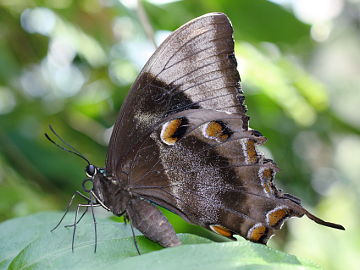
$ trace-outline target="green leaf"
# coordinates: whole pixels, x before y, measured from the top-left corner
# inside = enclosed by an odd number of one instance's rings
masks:
[[[56,219],[60,215],[53,213],[41,213],[25,217],[17,218],[10,220],[4,222],[0,224],[0,269],[6,269],[7,265],[18,253],[20,251],[30,243],[40,236],[46,232],[44,231],[50,231],[52,225],[53,226]]]
[[[238,242],[214,243],[195,245],[184,245],[176,248],[166,249],[139,257],[134,257],[123,260],[121,264],[115,264],[114,266],[121,266],[125,269],[148,269],[148,265],[151,265],[153,269],[245,269],[249,270],[254,269],[305,269],[319,269],[314,265],[301,261],[294,256],[283,253],[259,244],[255,244],[240,238]]]
[[[153,269],[273,269],[319,269],[315,266],[299,259],[294,256],[283,253],[262,245],[252,243],[241,238],[236,242],[216,243],[204,238],[189,234],[178,234],[184,245],[173,248],[163,248],[136,232],[136,240],[142,255],[139,257],[135,248],[130,226],[107,219],[97,219],[98,242],[96,254],[94,251],[94,225],[90,215],[86,216],[77,226],[73,253],[71,249],[71,244],[73,228],[63,226],[72,222],[73,215],[69,214],[62,225],[53,232],[49,232],[62,215],[58,213],[41,213],[26,217],[13,219],[0,224],[0,269],[32,269],[97,269],[101,267],[105,269],[119,268],[124,269],[149,269],[149,265]]]

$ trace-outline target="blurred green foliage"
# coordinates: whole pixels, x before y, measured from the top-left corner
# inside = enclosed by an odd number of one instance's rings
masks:
[[[359,27],[360,3],[355,0],[331,0],[325,1],[205,0],[161,1],[151,0],[142,2],[158,42],[171,31],[192,18],[208,12],[218,11],[226,13],[232,21],[235,33],[237,57],[252,126],[263,133],[269,140],[262,150],[276,161],[281,169],[276,182],[287,191],[302,198],[305,204],[315,208],[316,213],[325,219],[343,224],[348,231],[340,232],[319,226],[305,219],[292,220],[269,244],[302,257],[311,259],[329,269],[357,269],[357,257],[360,251],[360,213],[357,208],[360,202],[360,45]],[[107,142],[118,111],[139,70],[154,50],[137,15],[136,1],[128,0],[63,0],[59,1],[39,0],[2,0],[0,7],[0,220],[50,209],[62,209],[73,191],[80,188],[84,165],[83,161],[54,147],[43,136],[50,123],[69,142],[98,166],[104,165]],[[169,213],[172,222],[179,232],[193,231],[194,228]]]

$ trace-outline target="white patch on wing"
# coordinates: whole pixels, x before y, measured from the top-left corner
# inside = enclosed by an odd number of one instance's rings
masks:
[[[136,121],[135,120],[136,126],[137,128],[147,126],[152,125],[154,118],[156,115],[151,113],[145,112],[137,111],[135,115],[134,113],[134,118]]]
[[[240,140],[243,152],[244,158],[244,160],[245,164],[249,164],[249,159],[247,151],[247,144],[249,139],[245,138]]]
[[[162,127],[160,135],[160,138],[162,142],[168,145],[173,145],[175,144],[175,140],[174,142],[170,142],[165,139],[164,138],[167,127],[170,125],[171,121],[167,122],[162,126]]]

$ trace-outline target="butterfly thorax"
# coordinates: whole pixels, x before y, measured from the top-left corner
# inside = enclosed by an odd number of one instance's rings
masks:
[[[127,206],[130,196],[129,192],[126,189],[123,184],[126,181],[120,181],[113,178],[113,177],[106,174],[105,170],[100,170],[93,178],[93,190],[98,199],[116,215],[121,216],[124,212]]]

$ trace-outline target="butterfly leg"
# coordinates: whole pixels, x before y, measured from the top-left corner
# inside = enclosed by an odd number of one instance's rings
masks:
[[[133,224],[130,222],[129,222],[129,218],[127,214],[127,211],[126,210],[124,211],[123,212],[119,214],[119,216],[123,216],[124,224],[125,226],[129,223],[131,228],[134,244],[134,245],[136,249],[138,254],[141,255],[136,239],[136,236],[134,231]]]
[[[141,254],[137,243],[135,234],[134,229],[132,223],[130,223],[130,225],[132,233],[134,244],[137,251],[140,256]]]
[[[77,221],[76,225],[79,224],[79,223],[85,215],[87,212],[88,211],[88,207],[86,207],[84,211],[80,217]],[[66,228],[74,226],[74,224],[69,224],[71,225],[65,225],[64,227]]]
[[[95,236],[95,244],[94,253],[96,252],[97,246],[97,230],[96,221],[93,208],[101,206],[100,204],[93,204],[91,200],[89,204],[78,204],[77,209],[75,213],[74,222],[72,225],[68,225],[72,227],[73,227],[72,244],[72,253],[74,250],[75,235],[76,231],[77,225],[79,221],[77,219],[79,212],[79,211],[81,207],[86,207],[88,210],[89,206],[91,208],[94,226]]]
[[[78,191],[76,191],[72,196],[65,211],[65,212],[58,223],[57,224],[51,231],[52,232],[60,226],[58,225],[60,225],[67,214],[69,210],[76,195],[77,195],[83,198],[89,202],[90,200],[91,199],[87,197]]]
[[[168,221],[164,215],[152,204],[144,200],[134,198],[130,200],[128,206],[126,210],[128,216],[133,226],[143,233],[149,239],[158,243],[164,247],[168,247],[177,246],[181,244],[180,240],[178,239],[174,230],[172,226]]]
[[[97,245],[97,224],[94,212],[94,207],[99,206],[101,205],[99,204],[93,204],[93,200],[92,193],[90,193],[90,206],[93,220],[94,228],[95,238],[95,242],[94,253],[96,253]]]

